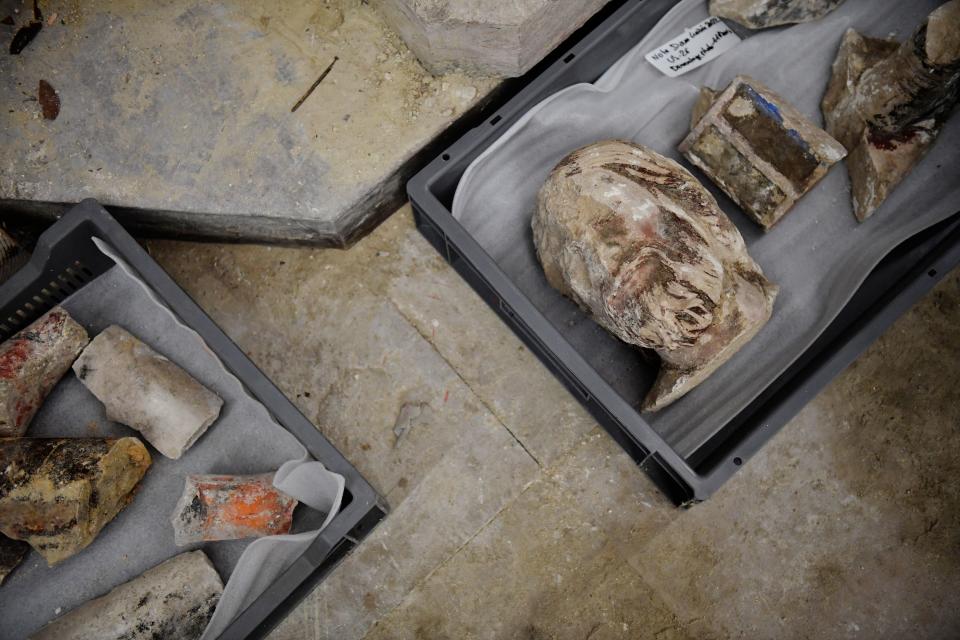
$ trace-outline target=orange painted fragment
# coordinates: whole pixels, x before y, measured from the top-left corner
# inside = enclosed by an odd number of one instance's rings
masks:
[[[180,546],[196,542],[237,539],[283,534],[288,533],[292,525],[292,517],[297,501],[276,489],[272,484],[273,473],[244,476],[212,475],[195,475],[187,476],[184,490],[173,516],[176,543]]]

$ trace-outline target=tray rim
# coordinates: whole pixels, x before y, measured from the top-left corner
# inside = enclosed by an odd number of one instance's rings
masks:
[[[265,637],[387,514],[388,508],[384,500],[362,475],[324,435],[320,432],[172,278],[95,199],[88,198],[73,207],[41,234],[29,261],[0,286],[0,312],[14,333],[47,310],[32,310],[19,318],[15,312],[24,306],[17,299],[42,276],[55,278],[59,273],[48,268],[56,253],[67,249],[60,243],[69,243],[79,228],[108,242],[118,255],[131,266],[164,304],[185,324],[198,333],[211,351],[254,399],[261,403],[279,425],[287,430],[305,447],[312,457],[324,463],[327,468],[342,475],[351,499],[305,551],[259,596],[233,620],[219,638],[249,640]]]
[[[684,506],[707,499],[837,375],[858,357],[878,336],[960,262],[960,219],[955,215],[948,239],[939,243],[892,285],[882,304],[862,316],[855,331],[841,331],[831,352],[820,358],[812,370],[809,364],[788,369],[783,375],[771,381],[771,386],[793,385],[780,393],[775,404],[749,408],[733,419],[749,411],[763,420],[741,433],[738,441],[705,471],[696,471],[645,419],[616,393],[516,286],[490,256],[451,213],[451,207],[440,200],[434,191],[440,181],[459,183],[466,167],[530,108],[557,90],[583,80],[566,78],[610,34],[647,12],[655,24],[675,3],[664,0],[627,0],[598,26],[572,46],[562,45],[558,58],[503,105],[441,153],[408,182],[407,190],[418,229],[555,375],[626,450],[676,504]],[[816,340],[804,355],[819,344]]]

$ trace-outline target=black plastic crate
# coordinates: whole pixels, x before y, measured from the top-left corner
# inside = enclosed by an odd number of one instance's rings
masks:
[[[295,407],[121,226],[94,200],[88,198],[72,209],[41,235],[29,263],[0,287],[0,340],[5,340],[77,290],[114,266],[114,262],[97,248],[91,239],[95,236],[107,241],[122,259],[127,262],[184,324],[196,331],[222,363],[269,412],[278,423],[292,433],[314,458],[345,478],[345,492],[340,511],[310,546],[275,582],[235,619],[221,636],[221,640],[251,640],[265,637],[376,525],[386,514],[385,504],[368,482],[318,430]]]
[[[960,213],[902,243],[880,263],[825,332],[783,375],[772,381],[762,395],[688,456],[681,456],[637,412],[614,391],[504,273],[450,212],[455,191],[466,168],[527,110],[555,92],[573,84],[594,81],[644,36],[675,3],[670,0],[628,0],[573,38],[550,57],[556,61],[539,71],[513,98],[462,137],[416,175],[407,186],[418,229],[552,371],[675,503],[684,505],[707,498],[895,320],[934,286],[940,278],[960,263]]]

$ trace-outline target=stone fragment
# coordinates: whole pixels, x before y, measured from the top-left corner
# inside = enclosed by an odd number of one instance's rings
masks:
[[[698,97],[691,112],[690,124],[690,128],[693,129],[706,113],[715,100],[717,95],[717,91],[705,86],[700,88]]]
[[[23,266],[30,259],[30,252],[24,248],[20,242],[4,230],[0,228],[0,285],[7,280]]]
[[[821,18],[839,6],[845,0],[710,0],[709,9],[710,15],[732,20],[752,29],[760,29],[782,25],[815,21]]]
[[[580,2],[554,2],[550,0],[490,0],[483,2],[472,0],[375,0],[374,4],[403,39],[427,70],[435,74],[458,70],[476,74],[514,77],[522,75],[571,34],[605,4],[604,0],[587,0]]]
[[[74,364],[74,371],[83,384],[105,405],[107,418],[134,428],[164,456],[177,460],[197,440],[218,417],[224,401],[177,365],[151,348],[119,326],[112,325],[95,337]]]
[[[679,150],[714,182],[752,218],[767,230],[773,225],[847,153],[841,144],[811,122],[782,98],[764,85],[746,76],[738,76],[713,102],[680,145]],[[708,95],[701,93],[701,98],[694,110],[694,117]]]
[[[705,188],[682,166],[642,146],[622,141],[600,141],[573,152],[558,164],[540,190],[532,224],[534,243],[548,282],[591,314],[599,324],[625,342],[657,351],[662,367],[642,406],[646,410],[657,410],[673,402],[701,382],[755,335],[770,317],[777,290],[749,255],[738,231]]]
[[[31,636],[30,640],[132,640],[198,640],[202,635],[223,592],[223,584],[216,570],[205,554],[199,550],[180,554],[148,570],[138,577],[115,588],[105,595],[81,605],[51,622]]]
[[[30,550],[29,544],[0,535],[0,585],[2,585],[7,576],[19,565]]]
[[[50,391],[67,371],[89,340],[87,333],[83,327],[74,321],[64,309],[56,307],[0,345],[0,437],[19,437],[25,433],[33,417]]]
[[[172,518],[176,544],[182,546],[196,542],[239,539],[289,533],[297,500],[276,489],[272,483],[273,473],[255,475],[240,476],[218,475],[187,475],[183,493],[177,504]]]
[[[951,0],[938,8],[902,43],[867,37],[850,29],[844,34],[821,105],[828,131],[851,151],[846,163],[851,183],[854,213],[861,222],[873,213],[931,147],[943,125],[960,98],[960,0]]]
[[[150,454],[139,440],[131,437],[118,439],[84,438],[67,439],[1,438],[0,444],[0,532],[11,538],[27,542],[52,565],[72,556],[90,544],[98,534],[132,499],[134,489],[151,464]]]

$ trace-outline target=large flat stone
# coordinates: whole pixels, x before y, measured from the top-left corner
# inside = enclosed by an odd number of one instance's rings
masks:
[[[590,0],[579,2],[559,2],[543,0],[375,0],[375,4],[427,68],[437,74],[459,69],[474,73],[519,77],[563,41],[605,4],[607,0]]]
[[[583,440],[578,447],[546,472],[451,559],[430,576],[367,636],[368,640],[403,638],[524,638],[647,637],[649,631],[679,627],[672,612],[626,563],[619,561],[620,547],[612,544],[632,530],[636,522],[643,522],[643,533],[650,537],[678,514],[607,435],[599,431]],[[666,637],[687,638],[682,631]]]
[[[70,204],[91,196],[110,206],[119,218],[145,233],[183,237],[349,244],[401,204],[405,179],[425,160],[420,150],[492,90],[498,81],[454,73],[437,77],[427,73],[374,9],[359,0],[330,0],[326,2],[225,2],[128,0],[123,3],[79,3],[72,0],[51,0],[40,3],[46,18],[57,16],[19,56],[0,55],[0,207],[20,214],[51,218]],[[63,107],[57,120],[43,120],[36,98],[39,80],[47,80],[58,92]],[[0,0],[0,17],[13,13],[21,23],[29,12],[22,0]],[[339,58],[328,76],[294,114],[290,109],[335,58]],[[5,44],[15,28],[0,25]]]
[[[549,465],[595,426],[595,421],[582,406],[521,342],[518,338],[409,223],[408,213],[403,211],[403,230],[382,235],[391,239],[390,245],[383,248],[396,258],[390,262],[382,261],[390,277],[384,293],[397,308],[457,371],[470,388],[513,433],[540,464]]]

